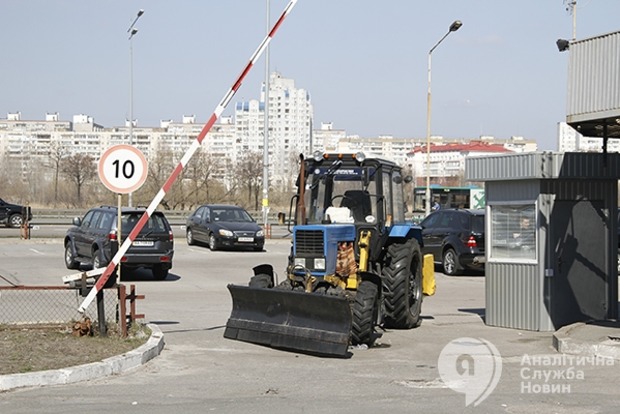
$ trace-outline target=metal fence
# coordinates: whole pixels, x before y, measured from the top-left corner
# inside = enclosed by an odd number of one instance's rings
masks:
[[[83,314],[77,310],[84,298],[80,294],[80,290],[63,286],[16,286],[4,287],[0,286],[0,324],[19,325],[67,323],[80,320],[84,317],[90,318],[93,322],[99,320],[98,315],[96,301],[91,304]],[[104,309],[106,322],[118,322],[119,308],[119,302],[117,289],[104,289]]]

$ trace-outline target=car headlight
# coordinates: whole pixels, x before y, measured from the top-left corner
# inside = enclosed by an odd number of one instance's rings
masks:
[[[225,229],[221,229],[220,228],[219,233],[222,236],[229,237],[233,237],[233,232]]]
[[[260,230],[256,232],[256,237],[263,237],[264,235],[264,234],[263,230]]]

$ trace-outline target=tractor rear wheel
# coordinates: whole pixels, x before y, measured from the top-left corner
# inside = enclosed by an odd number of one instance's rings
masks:
[[[377,285],[369,281],[365,280],[359,284],[354,301],[352,304],[352,318],[351,339],[352,345],[366,344],[370,347],[375,341],[377,337],[374,330],[378,317],[379,310],[378,293],[378,289]]]
[[[420,316],[423,297],[422,290],[422,256],[419,244],[416,239],[411,239],[403,243],[395,243],[388,246],[386,258],[382,270],[382,276],[385,302],[385,324],[387,328],[408,329],[419,326],[421,322]]]

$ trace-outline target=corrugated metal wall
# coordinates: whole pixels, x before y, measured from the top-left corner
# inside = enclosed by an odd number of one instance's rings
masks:
[[[547,325],[541,325],[541,317],[546,311],[543,307],[542,295],[543,291],[537,265],[532,265],[500,263],[487,263],[486,270],[486,304],[485,323],[494,326],[541,331],[547,331]]]
[[[620,113],[620,31],[606,34],[570,43],[569,72],[568,70],[567,119],[577,122],[582,114],[587,119],[607,117],[612,116],[609,112]],[[593,115],[600,112],[600,115]]]
[[[504,181],[508,182],[516,180],[531,179],[562,178],[567,179],[571,178],[584,180],[617,179],[620,175],[620,153],[609,153],[605,155],[598,153],[561,153],[543,152],[541,153],[532,153],[497,155],[481,157],[467,157],[465,167],[466,179],[470,181]]]

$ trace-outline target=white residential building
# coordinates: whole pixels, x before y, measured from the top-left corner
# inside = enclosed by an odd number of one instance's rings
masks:
[[[560,152],[602,152],[603,143],[603,139],[599,137],[586,137],[579,133],[573,128],[565,122],[560,122],[558,125],[558,148]],[[620,152],[620,140],[616,139],[608,139],[608,143],[607,152]]]
[[[487,154],[506,153],[514,152],[505,145],[501,144],[485,142],[480,140],[472,140],[468,142],[432,143],[430,149],[430,156],[427,157],[427,149],[426,145],[417,147],[408,154],[408,166],[413,173],[416,186],[425,186],[427,177],[430,177],[430,184],[436,184],[448,186],[462,186],[467,184],[464,180],[465,157],[470,156],[479,156]]]
[[[289,185],[298,170],[297,158],[300,153],[309,154],[312,150],[311,137],[313,110],[309,93],[304,89],[295,88],[294,80],[285,78],[280,74],[275,72],[270,75],[269,84],[269,131],[270,184],[276,186]],[[248,152],[263,153],[264,133],[265,94],[263,85],[260,100],[252,100],[244,102],[238,102],[235,107],[236,139],[238,143],[239,156]]]

